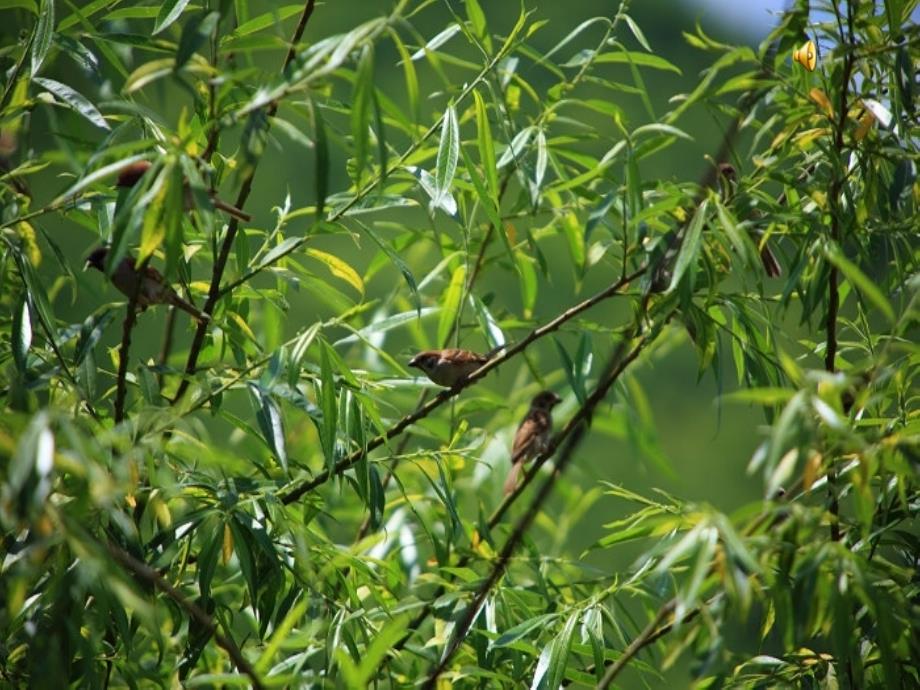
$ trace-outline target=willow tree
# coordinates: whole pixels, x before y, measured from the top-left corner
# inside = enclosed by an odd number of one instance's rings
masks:
[[[687,75],[652,46],[623,1],[612,13],[564,27],[532,11],[483,3],[404,1],[352,8],[341,33],[327,28],[344,17],[334,3],[254,9],[244,2],[167,0],[160,5],[15,0],[1,4],[20,40],[4,42],[0,136],[0,301],[2,540],[0,678],[14,687],[278,686],[283,687],[465,687],[654,686],[683,668],[699,687],[916,687],[920,682],[917,406],[918,66],[916,1],[793,4],[759,48],[718,43],[701,29],[681,36],[709,67]],[[690,348],[726,392],[719,403],[761,406],[765,422],[744,432],[763,441],[753,457],[724,457],[724,473],[762,477],[762,499],[732,513],[618,481],[618,465],[651,459],[648,401],[638,375],[673,350]],[[510,495],[502,494],[512,435],[533,396],[544,388],[560,394],[554,433]],[[448,346],[488,353],[488,362],[450,388],[438,388],[406,365],[414,352]],[[591,507],[616,517],[586,554],[574,546]],[[582,444],[599,432],[630,441],[629,452],[599,459]],[[689,142],[704,153],[660,178],[649,170]],[[79,272],[90,249],[101,246],[94,272]],[[634,560],[608,568],[626,541]],[[178,299],[197,305],[198,320],[174,308]],[[579,469],[599,465],[600,484]],[[217,195],[244,212],[227,215]]]

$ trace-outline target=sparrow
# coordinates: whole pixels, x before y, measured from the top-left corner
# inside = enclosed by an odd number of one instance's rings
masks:
[[[446,387],[452,387],[489,361],[489,356],[462,349],[441,349],[420,352],[409,361],[409,366],[421,369],[431,381],[438,385]]]
[[[143,279],[137,295],[137,304],[141,311],[153,304],[170,304],[188,313],[201,322],[209,321],[209,316],[181,297],[166,281],[162,274],[150,265],[142,268]],[[136,267],[134,257],[124,256],[115,268],[111,276],[111,282],[118,290],[130,298],[134,295],[141,274]],[[91,267],[105,273],[105,263],[109,248],[102,246],[90,253],[85,262],[84,270]]]
[[[751,233],[752,238],[759,248],[760,258],[768,277],[780,277],[782,273],[782,268],[778,260],[766,242],[762,242],[757,235]],[[722,198],[723,202],[728,203],[734,195],[735,188],[737,181],[737,174],[735,168],[729,163],[724,162],[719,165],[719,176]]]
[[[519,426],[514,438],[511,457],[512,466],[504,485],[504,491],[505,495],[512,493],[516,488],[519,476],[524,464],[546,450],[551,437],[552,425],[551,411],[562,399],[552,391],[542,391],[533,398],[528,412]]]
[[[152,165],[149,161],[142,160],[127,165],[120,171],[116,181],[116,188],[130,188],[136,184]],[[221,200],[212,189],[209,194],[214,207],[239,220],[247,222],[251,220],[251,216],[237,207]],[[187,182],[184,186],[186,211],[193,209],[195,205],[191,190]]]

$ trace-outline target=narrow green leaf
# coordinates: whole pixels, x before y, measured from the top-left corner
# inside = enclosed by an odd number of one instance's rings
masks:
[[[125,82],[123,88],[124,92],[128,94],[132,93],[155,81],[173,73],[175,64],[175,58],[169,57],[150,61],[140,66],[133,71]]]
[[[869,277],[862,272],[857,265],[847,259],[839,247],[835,244],[826,246],[825,253],[827,260],[838,268],[843,275],[878,308],[879,308],[889,321],[895,322],[895,314],[891,304]]]
[[[516,267],[513,251],[493,197],[489,193],[475,166],[465,149],[461,146],[460,150],[463,155],[466,169],[477,193],[481,205],[491,223],[493,230],[500,238],[507,254],[512,263]]]
[[[512,162],[517,160],[528,144],[535,131],[534,127],[529,126],[524,128],[513,138],[511,143],[504,150],[497,163],[497,168],[502,168]]]
[[[537,279],[536,272],[531,259],[521,251],[515,251],[515,262],[518,268],[519,281],[525,316],[530,317],[536,302],[537,292]]]
[[[645,36],[638,25],[629,15],[623,13],[622,17],[626,22],[631,32],[636,39],[645,50],[652,53],[652,49]]]
[[[354,155],[356,164],[355,181],[360,186],[364,168],[369,149],[369,120],[373,97],[373,77],[374,73],[373,50],[370,45],[366,45],[362,51],[358,64],[353,92],[351,112],[351,129],[354,145]]]
[[[40,7],[31,45],[31,76],[34,77],[38,73],[51,46],[54,32],[54,0],[41,0]]]
[[[623,51],[593,55],[593,51],[584,50],[580,52],[562,67],[580,67],[589,61],[599,64],[627,64],[674,72],[678,74],[683,74],[677,66],[661,57],[653,54],[629,51]]]
[[[303,244],[303,238],[299,237],[287,237],[280,243],[267,252],[259,261],[255,269],[262,269],[275,263],[281,258],[291,253],[298,247]]]
[[[477,126],[477,142],[480,156],[480,160],[487,183],[489,192],[496,205],[499,201],[499,187],[497,171],[498,169],[495,156],[494,145],[486,107],[483,99],[478,90],[474,90],[475,114]]]
[[[500,347],[505,345],[507,341],[505,336],[500,326],[484,302],[474,295],[470,293],[468,297],[476,315],[481,330],[492,348]]]
[[[356,220],[355,221],[360,227],[381,249],[402,274],[413,296],[419,318],[421,315],[421,307],[417,284],[413,275],[408,266],[389,244],[384,241],[370,226]]]
[[[14,257],[16,261],[22,278],[26,286],[31,304],[40,320],[51,333],[55,333],[55,322],[49,299],[45,290],[44,283],[35,272],[30,262],[20,253],[16,253]]]
[[[111,128],[96,107],[85,97],[67,85],[50,79],[37,77],[33,80],[62,101],[69,107],[81,115],[94,125],[103,129],[109,130]]]
[[[405,45],[395,30],[391,30],[390,34],[400,56],[400,63],[402,64],[406,88],[406,92],[409,108],[409,114],[413,122],[417,122],[419,118],[419,86],[418,79],[414,64]]]
[[[276,26],[281,22],[303,11],[303,6],[298,4],[292,4],[283,6],[264,13],[256,17],[240,23],[232,32],[222,37],[220,42],[222,46],[234,40],[257,32],[263,29]]]
[[[443,198],[449,195],[456,170],[459,153],[459,133],[457,120],[453,105],[449,105],[444,114],[440,138],[440,143],[436,161],[435,187],[436,193],[434,201],[436,205],[440,205]]]
[[[535,204],[538,199],[547,167],[548,158],[546,138],[542,130],[537,133],[535,144],[537,149],[533,188],[533,200]]]
[[[442,345],[446,345],[448,341],[448,336],[451,331],[458,316],[466,275],[466,268],[464,264],[454,270],[451,280],[442,298],[442,308],[439,320],[436,342]]]
[[[34,0],[0,0],[0,10],[5,9],[23,9],[35,15],[37,15],[39,11],[38,6]],[[107,2],[110,0],[102,0]]]
[[[181,69],[189,60],[210,37],[220,20],[220,14],[218,12],[196,13],[183,27],[176,56],[174,69]]]
[[[542,614],[526,620],[518,624],[507,630],[489,644],[490,649],[507,646],[526,636],[530,632],[538,628],[546,628],[548,624],[558,618],[558,614]]]
[[[675,263],[672,279],[667,291],[672,292],[677,286],[690,266],[695,261],[701,246],[702,230],[706,220],[708,201],[703,201],[698,208],[687,229],[687,233],[683,241]]]
[[[186,6],[189,4],[190,0],[164,0],[158,13],[152,33],[155,35],[161,32],[167,28],[180,17]]]
[[[539,664],[531,685],[532,690],[556,690],[560,687],[563,680],[572,642],[573,632],[582,611],[578,610],[571,614],[560,632],[548,645],[549,650],[545,666],[541,669]],[[541,653],[541,662],[544,657]]]
[[[91,315],[83,322],[77,342],[73,362],[74,366],[79,366],[82,361],[92,350],[101,338],[107,326],[116,316],[116,310],[108,308],[98,315]]]
[[[757,249],[748,233],[740,228],[732,214],[720,201],[716,200],[716,210],[719,222],[736,252],[740,257],[744,267],[750,269],[756,269],[763,266],[758,257]]]
[[[448,27],[429,40],[424,47],[412,54],[411,59],[414,61],[420,59],[425,56],[427,52],[432,52],[444,44],[461,30],[461,26],[455,23],[451,23]]]
[[[11,336],[13,358],[17,368],[22,374],[27,370],[27,357],[32,338],[32,328],[28,305],[27,293],[23,290],[17,303],[13,316]]]
[[[320,340],[321,370],[320,402],[323,416],[322,425],[322,444],[328,468],[332,468],[336,461],[335,453],[337,420],[337,398],[332,365],[329,352],[330,347],[325,340]]]
[[[257,408],[256,416],[259,427],[268,446],[286,473],[288,469],[285,437],[282,414],[279,407],[270,394],[263,390],[256,384],[251,382],[249,386]]]

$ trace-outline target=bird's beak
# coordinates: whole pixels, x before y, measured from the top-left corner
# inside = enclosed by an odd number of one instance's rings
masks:
[[[86,271],[92,266],[91,262],[87,259],[84,263],[82,270],[85,272]]]
[[[553,404],[556,405],[560,404],[562,402],[562,398],[557,394],[554,394],[553,400]]]
[[[419,357],[420,356],[415,356],[408,362],[408,366],[418,368],[420,368]]]

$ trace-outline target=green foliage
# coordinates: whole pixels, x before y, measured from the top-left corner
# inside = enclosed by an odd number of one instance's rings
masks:
[[[333,34],[323,18],[334,2],[253,9],[245,2],[130,4],[101,0],[82,5],[43,0],[2,4],[25,39],[0,48],[0,405],[0,678],[10,687],[123,686],[405,687],[427,678],[427,687],[608,686],[615,682],[659,684],[677,669],[699,687],[907,688],[920,684],[918,348],[918,42],[914,2],[794,4],[759,50],[717,42],[699,29],[684,38],[710,62],[698,79],[658,53],[623,1],[616,13],[562,28],[545,21],[539,3],[515,16],[476,0],[448,3],[402,0]],[[762,406],[767,426],[746,471],[762,480],[764,498],[731,514],[663,492],[650,494],[611,480],[592,486],[569,467],[588,433],[626,438],[634,458],[668,469],[639,373],[685,347],[726,391],[725,403]],[[545,387],[561,393],[554,438],[515,493],[502,497],[512,436],[533,395]],[[210,315],[199,322],[166,304],[126,317],[142,295],[117,293],[108,279],[128,256],[156,267],[181,296]],[[405,364],[419,350],[445,346],[490,352],[491,362],[455,388],[439,391]],[[710,154],[698,167],[658,179],[651,166],[693,142]],[[571,546],[595,507],[617,514],[586,554]],[[117,174],[142,160],[152,165],[134,186],[113,187]],[[89,249],[109,245],[102,272],[78,272]],[[820,47],[815,72],[791,58],[808,38]],[[686,91],[660,97],[647,81],[680,78]],[[718,121],[722,141],[697,130],[700,111]],[[613,553],[632,553],[626,568],[596,567]],[[218,193],[254,216],[228,215]],[[726,471],[744,473],[746,458],[726,458]]]

